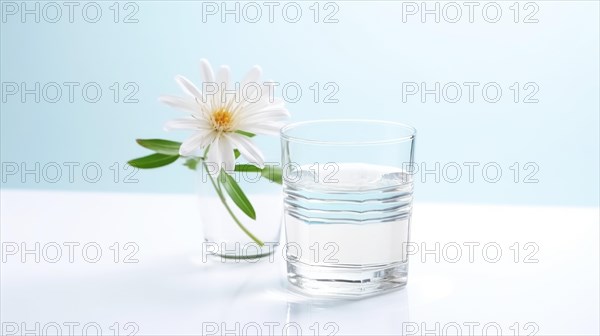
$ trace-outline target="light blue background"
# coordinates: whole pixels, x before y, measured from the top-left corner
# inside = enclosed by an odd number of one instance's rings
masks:
[[[198,59],[207,57],[214,65],[229,64],[238,80],[253,64],[262,64],[266,79],[300,83],[304,94],[299,102],[288,104],[294,121],[327,118],[363,118],[402,121],[418,128],[416,161],[428,164],[455,162],[497,162],[504,171],[499,183],[487,183],[476,169],[475,183],[469,183],[465,166],[459,183],[435,182],[432,175],[416,186],[418,201],[468,202],[597,206],[599,201],[599,5],[598,1],[538,2],[537,23],[513,23],[512,2],[500,2],[503,13],[499,23],[487,23],[479,13],[470,24],[466,12],[459,23],[435,22],[430,16],[424,24],[416,15],[403,22],[401,2],[339,2],[338,23],[313,23],[312,2],[302,3],[303,15],[298,23],[285,23],[279,9],[274,14],[275,23],[269,23],[265,8],[260,23],[234,22],[232,15],[223,24],[218,16],[211,16],[203,23],[201,2],[138,2],[137,23],[113,23],[112,2],[98,2],[104,13],[98,24],[84,22],[79,5],[70,24],[65,11],[59,23],[34,22],[31,15],[24,24],[18,16],[9,16],[1,27],[1,78],[3,83],[98,82],[104,91],[100,102],[86,103],[76,89],[75,102],[69,104],[65,89],[59,103],[34,102],[31,95],[25,104],[16,96],[9,96],[1,111],[1,160],[4,166],[13,162],[19,164],[79,162],[72,184],[68,179],[66,166],[58,183],[36,182],[32,176],[9,175],[1,188],[139,192],[195,192],[195,174],[178,164],[166,168],[136,173],[137,183],[123,183],[125,172],[121,166],[129,159],[149,154],[134,143],[134,138],[158,138],[185,139],[186,133],[165,133],[162,128],[165,121],[183,115],[157,102],[160,94],[181,94],[172,77],[180,73],[199,84]],[[474,103],[468,103],[465,90],[459,103],[435,102],[430,95],[425,104],[415,95],[402,102],[402,82],[441,82],[498,82],[504,91],[499,103],[486,103],[479,92]],[[114,103],[110,84],[132,82],[139,85],[138,104]],[[536,82],[539,87],[536,104],[514,103],[510,86],[514,83]],[[339,103],[315,103],[309,87],[314,83],[337,82]],[[535,162],[539,167],[536,184],[515,183],[510,166],[515,162]],[[104,176],[95,184],[82,179],[80,167],[88,162],[98,162]],[[278,158],[279,140],[263,138],[258,141],[273,161]],[[120,164],[117,184],[110,166]],[[321,7],[321,17],[330,11]],[[121,19],[127,12],[121,7]],[[527,172],[521,170],[521,182]]]

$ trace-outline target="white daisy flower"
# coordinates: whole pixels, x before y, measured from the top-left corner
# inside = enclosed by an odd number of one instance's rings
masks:
[[[265,134],[278,135],[282,125],[281,120],[290,116],[281,99],[274,99],[269,93],[269,82],[259,83],[262,72],[260,66],[254,66],[237,88],[231,84],[229,67],[222,65],[215,77],[212,68],[208,61],[204,59],[200,62],[206,89],[211,83],[211,91],[216,90],[215,94],[204,93],[200,90],[190,81],[181,75],[174,78],[188,97],[161,96],[159,100],[170,106],[192,113],[190,118],[171,120],[165,126],[166,130],[179,129],[190,130],[194,132],[180,147],[179,152],[181,156],[189,156],[202,150],[209,149],[204,161],[216,164],[227,171],[232,171],[235,165],[234,149],[239,150],[240,154],[249,162],[261,168],[265,167],[263,155],[248,136],[242,133]],[[220,169],[210,173],[218,174]]]

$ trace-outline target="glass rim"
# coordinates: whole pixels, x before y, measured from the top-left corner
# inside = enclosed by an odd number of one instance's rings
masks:
[[[282,138],[289,142],[323,145],[352,145],[356,146],[365,145],[374,145],[400,143],[413,140],[415,139],[417,132],[414,127],[403,123],[393,121],[370,119],[318,119],[313,120],[294,122],[287,124],[280,129],[280,134]],[[379,140],[359,141],[348,141],[326,140],[314,140],[288,134],[291,130],[308,125],[315,124],[324,124],[332,122],[344,122],[363,123],[398,126],[410,131],[409,135],[393,137]]]

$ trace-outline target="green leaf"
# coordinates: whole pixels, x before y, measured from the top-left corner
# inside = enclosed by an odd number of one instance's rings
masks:
[[[131,160],[127,163],[132,166],[138,168],[144,169],[151,168],[155,168],[167,165],[175,161],[179,158],[179,155],[169,155],[156,153],[147,156]]]
[[[253,137],[256,135],[253,133],[240,130],[237,130],[234,132],[248,137]]]
[[[262,176],[278,184],[282,184],[282,176],[283,172],[281,167],[272,165],[266,165],[264,169],[262,171]]]
[[[158,153],[169,155],[179,155],[179,149],[182,143],[173,141],[160,139],[137,139],[136,142],[143,147],[154,151]]]
[[[239,157],[241,154],[239,150],[238,149],[234,149],[234,151],[235,159],[239,158]]]
[[[225,171],[221,170],[219,181],[220,181],[230,197],[237,206],[249,217],[255,220],[256,218],[256,214],[254,208],[233,177],[226,173]]]
[[[188,158],[184,164],[183,165],[188,167],[188,168],[192,170],[196,170],[198,164],[200,160],[200,158]]]
[[[267,165],[262,169],[254,165],[250,164],[237,164],[234,170],[238,172],[250,172],[261,173],[261,176],[281,185],[282,183],[282,168],[278,166],[272,165]]]
[[[242,172],[257,172],[262,173],[262,169],[254,165],[250,164],[237,164],[234,169],[235,171]]]

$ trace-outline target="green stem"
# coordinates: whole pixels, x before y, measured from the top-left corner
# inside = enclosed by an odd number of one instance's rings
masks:
[[[250,232],[240,221],[235,215],[227,203],[221,189],[218,185],[219,181],[215,182],[212,176],[209,173],[208,176],[220,199],[225,208],[231,216],[235,223],[239,226],[241,230],[245,233],[255,242],[260,246],[264,246],[264,243]],[[202,160],[203,168],[208,172],[207,166],[204,160]]]

